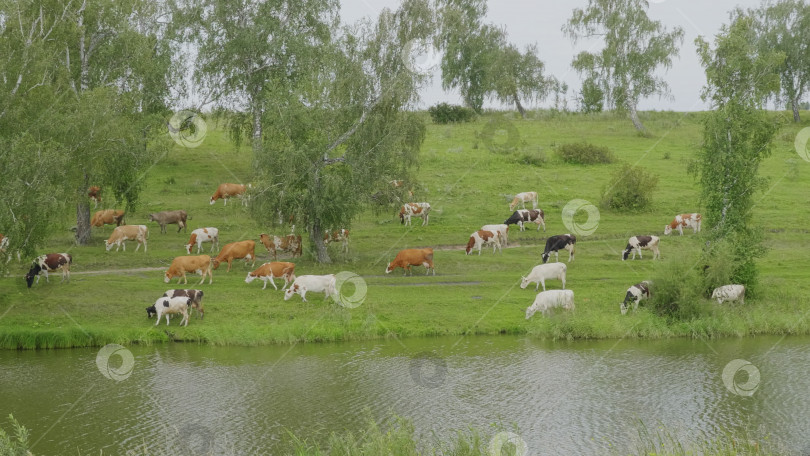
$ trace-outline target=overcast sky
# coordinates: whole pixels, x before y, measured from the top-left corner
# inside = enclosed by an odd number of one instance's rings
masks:
[[[699,35],[711,41],[722,25],[728,22],[728,12],[738,6],[745,9],[759,7],[760,0],[650,0],[648,15],[654,20],[659,20],[670,30],[677,25],[685,30],[685,37],[680,53],[673,66],[664,76],[671,89],[672,100],[655,97],[641,101],[640,108],[646,110],[693,111],[707,108],[698,96],[706,78],[697,57],[694,41]],[[504,27],[508,34],[508,40],[522,48],[527,44],[536,43],[539,49],[539,56],[546,65],[546,72],[569,84],[569,108],[576,109],[572,92],[579,90],[581,82],[579,76],[570,66],[573,56],[593,43],[583,43],[573,46],[570,40],[563,35],[561,28],[570,16],[573,9],[587,6],[587,0],[564,0],[560,1],[544,0],[523,1],[515,0],[488,0],[489,11],[486,21]],[[341,16],[344,22],[351,23],[363,17],[376,18],[383,7],[396,8],[400,1],[394,0],[341,0]],[[434,73],[434,83],[422,91],[422,108],[444,101],[451,103],[462,104],[457,92],[449,93],[442,90],[438,75]],[[494,106],[490,101],[484,107]],[[550,105],[547,100],[542,106]]]

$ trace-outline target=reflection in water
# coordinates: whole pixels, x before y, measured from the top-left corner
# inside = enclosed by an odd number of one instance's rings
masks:
[[[363,430],[367,416],[387,424],[396,414],[412,420],[421,439],[431,439],[433,434],[450,440],[456,431],[475,427],[488,433],[493,422],[516,427],[531,454],[600,454],[610,451],[627,452],[635,447],[640,421],[653,428],[659,423],[684,440],[746,432],[757,439],[767,435],[790,453],[810,448],[808,405],[808,338],[751,338],[704,342],[688,340],[644,341],[544,342],[515,337],[474,337],[405,340],[251,348],[216,348],[182,344],[153,347],[128,347],[136,361],[129,377],[119,382],[106,377],[95,367],[98,349],[0,352],[0,420],[11,413],[31,430],[34,454],[98,453],[102,448],[106,454],[193,454],[252,454],[272,452],[285,439],[287,429],[299,437],[324,441],[330,431]],[[756,390],[750,397],[730,391],[723,382],[723,369],[735,359],[748,360],[760,373]]]

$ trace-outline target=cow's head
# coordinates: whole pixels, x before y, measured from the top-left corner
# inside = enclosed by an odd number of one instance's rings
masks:
[[[153,305],[146,308],[148,318],[151,318],[152,316],[157,314],[155,305]]]
[[[291,298],[293,294],[299,293],[299,290],[303,290],[303,287],[298,284],[294,284],[294,285],[287,289],[285,292],[284,300],[286,301],[290,299]]]
[[[545,263],[548,261],[551,252],[544,252],[541,256],[543,263]]]
[[[31,288],[33,284],[34,278],[38,275],[41,270],[41,268],[38,264],[34,264],[29,271],[25,276],[26,283],[28,288]]]
[[[155,216],[158,214],[150,214],[149,217],[149,221],[157,221],[157,217]]]
[[[628,307],[625,302],[620,304],[620,309],[621,315],[626,315],[627,311],[628,311]]]
[[[216,270],[220,264],[220,260],[219,260],[215,258],[215,259],[212,260],[212,265],[214,270],[215,269]]]
[[[405,212],[404,205],[399,212],[399,217],[402,225],[405,221]]]
[[[164,283],[169,283],[171,279],[173,276],[167,271],[164,275]]]
[[[386,274],[391,273],[395,268],[391,266],[393,265],[390,263],[389,262],[385,270]]]
[[[627,259],[629,255],[633,248],[630,244],[628,244],[625,249],[622,253],[622,259],[623,261]]]
[[[105,240],[105,245],[106,251],[110,251],[111,248],[114,244],[115,243],[111,243],[107,240]]]
[[[522,277],[521,279],[521,283],[520,287],[521,289],[525,289],[528,285],[530,282],[527,277]]]
[[[536,312],[537,310],[534,305],[532,305],[526,309],[525,315],[525,319],[527,320],[531,318]]]
[[[473,236],[471,236],[468,241],[465,251],[466,251],[466,255],[470,255],[473,247],[475,243],[475,240]]]
[[[672,231],[672,227],[670,225],[666,225],[664,229],[664,234],[666,235],[670,235]]]
[[[246,283],[251,283],[256,277],[252,275],[253,274],[249,272],[245,280]]]

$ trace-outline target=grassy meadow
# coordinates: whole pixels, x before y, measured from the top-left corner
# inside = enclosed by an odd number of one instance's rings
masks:
[[[375,214],[369,210],[351,225],[350,253],[341,255],[338,244],[329,246],[333,264],[316,265],[305,235],[304,257],[295,259],[297,275],[351,272],[361,275],[368,290],[359,308],[343,308],[313,292],[305,303],[297,296],[284,302],[282,292],[243,282],[249,268],[239,260],[228,274],[224,265],[214,272],[214,283],[197,286],[200,276],[189,276],[189,287],[204,289],[205,321],[193,317],[188,327],[179,327],[177,316],[170,326],[147,319],[145,310],[167,289],[179,286],[163,284],[163,272],[173,257],[183,254],[191,229],[209,226],[220,228],[220,243],[257,238],[260,232],[287,234],[289,227],[258,226],[236,199],[227,205],[207,203],[219,183],[251,181],[251,150],[233,148],[222,129],[210,124],[207,139],[196,149],[175,148],[146,173],[140,207],[125,217],[128,224],[146,224],[150,231],[147,253],[135,251],[131,242],[126,252],[105,251],[104,242],[114,227],[94,228],[91,246],[73,246],[74,212],[70,210],[42,252],[70,252],[74,258],[71,283],[61,285],[59,273],[27,290],[23,277],[30,263],[11,261],[10,275],[0,278],[0,348],[47,348],[175,341],[243,345],[442,335],[521,334],[545,338],[618,338],[709,337],[810,333],[808,318],[810,229],[810,166],[793,149],[797,132],[808,125],[786,122],[760,172],[768,181],[767,193],[759,193],[754,218],[764,231],[769,252],[760,262],[760,285],[747,293],[745,305],[702,302],[700,316],[688,321],[669,321],[641,307],[637,313],[621,316],[618,309],[628,286],[650,277],[657,268],[670,261],[685,261],[701,248],[701,234],[663,236],[663,228],[677,213],[701,211],[696,180],[686,171],[701,142],[700,113],[642,113],[651,135],[638,136],[629,120],[608,115],[553,115],[542,111],[523,120],[512,114],[492,113],[466,125],[429,125],[416,176],[415,200],[432,204],[429,227],[416,218],[411,228],[400,225],[395,213]],[[575,291],[576,312],[524,320],[524,310],[534,300],[534,289],[519,289],[520,278],[539,262],[546,236],[569,232],[561,218],[562,208],[573,198],[598,204],[602,190],[622,161],[640,166],[660,176],[650,211],[621,213],[601,209],[597,230],[589,237],[578,236],[575,261],[568,264],[567,288]],[[464,255],[463,247],[471,233],[485,224],[502,223],[511,213],[507,206],[515,192],[537,191],[548,231],[510,229],[510,246],[500,254]],[[582,140],[609,147],[619,161],[611,164],[582,166],[563,163],[554,153],[555,145]],[[437,276],[424,276],[424,268],[415,268],[413,277],[403,277],[401,269],[386,276],[383,269],[400,248],[434,247]],[[643,260],[621,262],[620,253],[630,235],[651,234],[661,236],[662,261],[653,261],[647,251]],[[185,208],[190,216],[188,233],[177,234],[174,224],[162,235],[157,224],[146,222],[149,212]],[[266,250],[258,244],[256,267],[269,258]],[[516,152],[498,153],[500,143],[515,146]],[[354,295],[354,285],[345,285],[343,295]],[[548,281],[547,288],[560,288],[559,281]],[[585,213],[578,213],[576,222],[585,223]],[[500,119],[494,127],[487,122]]]

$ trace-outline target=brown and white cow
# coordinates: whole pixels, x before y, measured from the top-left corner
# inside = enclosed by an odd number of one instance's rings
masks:
[[[183,210],[174,210],[172,211],[163,211],[149,215],[149,221],[155,221],[160,225],[161,233],[166,233],[166,225],[171,224],[177,224],[178,228],[177,232],[179,233],[181,229],[185,232],[187,227],[186,221],[187,219],[187,213]]]
[[[538,200],[538,196],[536,192],[524,192],[516,194],[509,206],[509,210],[514,210],[519,203],[524,210],[525,208],[525,202],[532,202],[532,208],[537,209]]]
[[[211,258],[207,255],[201,255],[197,256],[189,256],[175,257],[164,275],[164,282],[169,283],[173,277],[178,277],[178,285],[181,279],[188,284],[186,273],[199,273],[202,277],[200,284],[202,284],[207,274],[209,277],[209,284],[211,284],[213,279],[211,268]]]
[[[386,273],[390,273],[395,269],[399,267],[404,269],[412,275],[411,266],[422,266],[426,267],[426,276],[432,270],[435,277],[435,269],[433,259],[433,248],[424,248],[422,249],[406,249],[399,251],[394,260],[387,265],[386,269]]]
[[[274,289],[278,290],[278,289],[274,282],[273,278],[283,278],[285,283],[281,290],[284,290],[289,284],[296,279],[295,272],[295,264],[290,262],[269,262],[262,265],[254,271],[249,272],[245,280],[246,283],[250,283],[257,278],[264,282],[262,289],[265,289],[268,281],[273,285]]]
[[[114,244],[116,247],[116,253],[123,244],[124,252],[126,248],[125,240],[134,240],[137,242],[136,253],[142,244],[144,247],[145,254],[147,250],[148,227],[144,225],[126,225],[117,227],[114,229],[109,239],[105,241],[106,251],[110,251]]]
[[[107,224],[114,224],[118,226],[124,225],[123,220],[125,213],[121,210],[108,209],[95,212],[91,220],[91,227],[102,227]]]
[[[273,259],[277,259],[277,251],[290,252],[292,257],[301,256],[302,252],[302,239],[301,235],[290,234],[286,236],[281,237],[273,235],[269,235],[263,232],[260,236],[260,241],[273,256]]]
[[[493,254],[496,250],[501,250],[501,234],[497,231],[480,230],[471,234],[465,249],[466,255],[470,255],[473,249],[477,249],[479,257],[480,256],[482,248],[485,244],[491,244],[493,247]]]
[[[517,224],[521,231],[525,231],[524,223],[532,222],[537,224],[537,230],[540,230],[541,224],[545,233],[546,228],[544,220],[544,213],[542,209],[529,210],[523,209],[514,212],[503,224]]]
[[[418,203],[408,203],[402,206],[399,213],[399,217],[401,221],[401,224],[407,225],[411,225],[411,217],[416,216],[421,217],[423,221],[422,226],[428,225],[429,219],[429,215],[431,208],[430,204],[426,202],[422,202]]]
[[[627,259],[632,250],[633,255],[632,259],[635,259],[636,253],[638,253],[639,257],[643,259],[641,251],[646,249],[652,251],[654,255],[653,259],[660,258],[659,243],[659,238],[656,236],[649,236],[646,235],[642,236],[634,236],[629,239],[627,245],[622,254],[622,259],[623,261]]]
[[[694,233],[700,232],[702,220],[701,214],[697,213],[677,214],[671,223],[665,226],[664,233],[666,235],[670,235],[674,228],[679,231],[680,235],[683,235],[683,228],[688,227],[692,228]]]
[[[193,309],[196,308],[199,314],[198,316],[200,319],[204,319],[204,310],[202,300],[204,294],[202,290],[190,289],[169,289],[163,295],[163,297],[173,298],[178,297],[182,297],[189,298],[188,306]],[[151,316],[148,312],[148,317],[152,317]]]
[[[32,286],[35,278],[38,285],[40,274],[44,274],[46,278],[46,282],[49,282],[49,272],[54,272],[60,268],[62,272],[62,282],[70,281],[70,266],[72,263],[72,256],[67,253],[52,253],[39,256],[35,260],[30,270],[25,276],[28,288]]]
[[[325,233],[323,238],[324,240],[324,244],[327,245],[331,242],[341,242],[341,251],[348,253],[349,249],[349,231],[345,229],[341,229],[339,230]]]
[[[94,202],[94,210],[102,201],[100,196],[101,188],[98,186],[91,186],[88,190],[88,196],[90,200]]]
[[[193,230],[189,241],[185,246],[187,253],[191,254],[191,248],[196,244],[197,247],[196,252],[198,255],[201,251],[201,245],[205,242],[212,242],[211,251],[212,253],[217,246],[218,248],[218,229],[213,227],[207,227],[205,228],[200,228]]]
[[[225,207],[227,204],[227,200],[232,197],[237,196],[243,197],[248,187],[247,185],[228,183],[224,183],[219,185],[215,193],[210,199],[210,204],[213,205],[218,199],[223,198]]]
[[[252,260],[251,266],[255,266],[255,241],[251,240],[245,240],[226,244],[222,249],[217,257],[213,261],[213,269],[218,269],[221,262],[226,261],[228,265],[227,273],[231,270],[232,262],[235,259],[245,259],[246,264]]]

